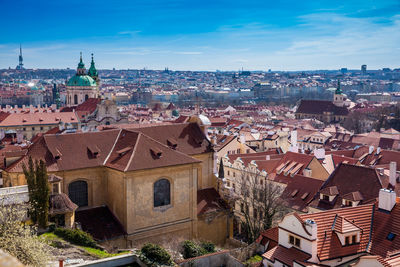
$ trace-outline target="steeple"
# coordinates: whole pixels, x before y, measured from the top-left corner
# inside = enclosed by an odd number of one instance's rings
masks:
[[[88,75],[93,78],[97,83],[98,81],[98,73],[95,67],[94,56],[93,58],[93,53],[91,54],[92,58],[90,67],[88,71]]]
[[[338,82],[337,87],[334,94],[334,99],[333,104],[337,106],[342,107],[344,106],[345,96],[342,91],[341,88],[340,80],[338,78]]]
[[[339,95],[343,94],[343,91],[341,89],[340,79],[338,79],[337,86],[336,91],[335,89],[335,94]]]
[[[77,75],[85,75],[85,66],[82,59],[82,52],[80,52],[80,61],[78,65],[77,71]]]
[[[24,69],[23,67],[23,63],[22,50],[22,46],[20,43],[20,48],[19,59],[19,63],[17,67],[16,68],[16,69],[20,69],[20,70]]]

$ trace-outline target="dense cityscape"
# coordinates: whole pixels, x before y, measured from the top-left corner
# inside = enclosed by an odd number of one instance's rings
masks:
[[[335,266],[363,267],[400,266],[400,67],[400,63],[392,63],[383,50],[378,53],[388,65],[378,64],[373,51],[360,47],[347,54],[350,64],[340,59],[340,67],[335,69],[324,53],[314,50],[326,63],[326,69],[282,70],[270,68],[272,60],[259,70],[255,57],[240,61],[243,67],[225,62],[229,67],[214,71],[180,66],[180,56],[188,57],[187,64],[204,64],[208,59],[194,35],[194,27],[187,33],[179,20],[181,34],[177,40],[189,47],[179,52],[171,50],[157,51],[160,65],[165,63],[163,53],[172,55],[163,68],[110,67],[106,53],[93,43],[93,52],[74,52],[73,64],[66,68],[38,67],[43,62],[30,60],[53,49],[68,50],[56,45],[38,49],[36,42],[42,40],[39,29],[36,37],[18,45],[9,33],[0,50],[0,75],[0,266],[134,266],[229,267],[262,266],[266,267]],[[368,17],[361,9],[360,16],[353,16],[350,24],[328,12],[321,15],[335,18],[336,26],[318,25],[315,29],[323,32],[336,27],[355,27],[351,41],[363,37],[361,31],[374,23],[365,21],[357,28],[360,18]],[[171,33],[175,26],[174,19],[181,16],[181,4],[190,14],[192,6],[178,2],[166,7],[162,4],[134,7],[164,18],[158,12],[171,11],[167,17]],[[217,29],[213,33],[235,32],[251,49],[255,49],[250,32],[255,30],[255,36],[276,33],[271,25],[263,21],[272,28],[267,31],[257,23],[250,23],[247,36],[238,25]],[[142,41],[149,37],[136,30],[125,31],[121,26],[116,36]],[[381,9],[373,7],[371,12],[388,12],[398,25],[398,5],[388,5]],[[229,44],[216,50],[227,59],[243,51]],[[121,53],[125,58],[147,56],[150,63],[154,61],[145,48]],[[166,33],[156,33],[165,26],[161,23],[152,30],[156,40],[164,40]],[[126,12],[113,3],[102,4],[113,12]],[[205,17],[214,15],[211,3],[205,3]],[[307,42],[299,40],[293,48],[300,53]],[[387,44],[399,32],[387,29]],[[72,62],[66,53],[53,61]],[[78,30],[64,42],[80,40]],[[115,56],[120,56],[119,39],[115,37]],[[254,17],[259,13],[240,5],[239,11],[248,10]],[[365,54],[362,64],[351,55]],[[98,13],[92,12],[89,19],[99,22]],[[203,22],[199,28],[207,28],[206,19],[195,18]],[[210,42],[216,41],[204,33],[199,34]],[[328,39],[333,48],[341,43]],[[4,5],[7,10],[16,7],[12,4]],[[312,19],[298,15],[309,24]],[[115,66],[125,61],[120,57]],[[104,25],[98,28],[110,30]]]

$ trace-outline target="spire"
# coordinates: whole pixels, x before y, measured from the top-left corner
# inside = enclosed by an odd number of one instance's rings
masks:
[[[85,75],[85,66],[83,62],[82,56],[82,52],[80,52],[80,61],[78,65],[77,71],[77,75]]]
[[[23,63],[22,50],[22,46],[20,43],[20,50],[19,59],[19,63],[17,67],[16,68],[16,69],[20,69],[20,70],[24,69],[23,67]]]
[[[91,54],[92,58],[90,67],[88,71],[88,75],[91,76],[97,83],[98,77],[98,73],[96,69],[94,60],[93,53]]]
[[[341,94],[344,92],[341,90],[341,86],[340,79],[338,79],[337,86],[337,90],[336,88],[335,94]]]

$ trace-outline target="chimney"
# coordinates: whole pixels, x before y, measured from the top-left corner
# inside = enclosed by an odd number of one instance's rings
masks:
[[[307,168],[306,167],[303,171],[303,175],[307,177],[311,177],[312,173],[312,170]]]
[[[291,144],[293,147],[297,147],[297,131],[295,130],[291,132]]]
[[[242,133],[240,136],[240,143],[245,144],[245,137]]]
[[[387,211],[391,212],[390,211],[392,210],[396,203],[396,194],[393,190],[387,189],[383,189],[382,187],[379,192],[379,201],[378,205],[379,209]]]
[[[317,159],[320,160],[324,160],[325,158],[325,149],[323,148],[319,148],[315,150],[314,149],[314,154]]]
[[[372,154],[374,150],[374,146],[369,146],[369,154]]]
[[[396,185],[396,174],[397,166],[396,162],[392,161],[391,163],[390,161],[390,168],[389,179],[389,183],[392,185],[393,189]]]
[[[315,221],[311,219],[306,219],[304,225],[305,223],[305,228],[307,229],[310,234],[311,232],[311,239],[316,239],[317,237],[317,225]]]

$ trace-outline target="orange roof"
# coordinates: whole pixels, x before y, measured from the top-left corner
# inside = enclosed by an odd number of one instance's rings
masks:
[[[13,113],[8,115],[4,120],[0,122],[0,127],[16,126],[45,125],[51,124],[58,125],[60,121],[67,123],[78,123],[79,119],[74,112],[59,112],[57,113]]]
[[[369,241],[375,205],[371,204],[354,207],[342,208],[310,214],[305,214],[298,216],[304,221],[310,219],[316,222],[317,226],[317,249],[318,257],[321,261],[341,257],[358,253],[366,252]],[[334,230],[335,220],[338,216],[345,219],[352,224],[360,229],[361,229],[360,236],[360,243],[346,246],[342,246],[338,237]],[[349,229],[347,222],[344,226],[342,224],[342,229]]]

